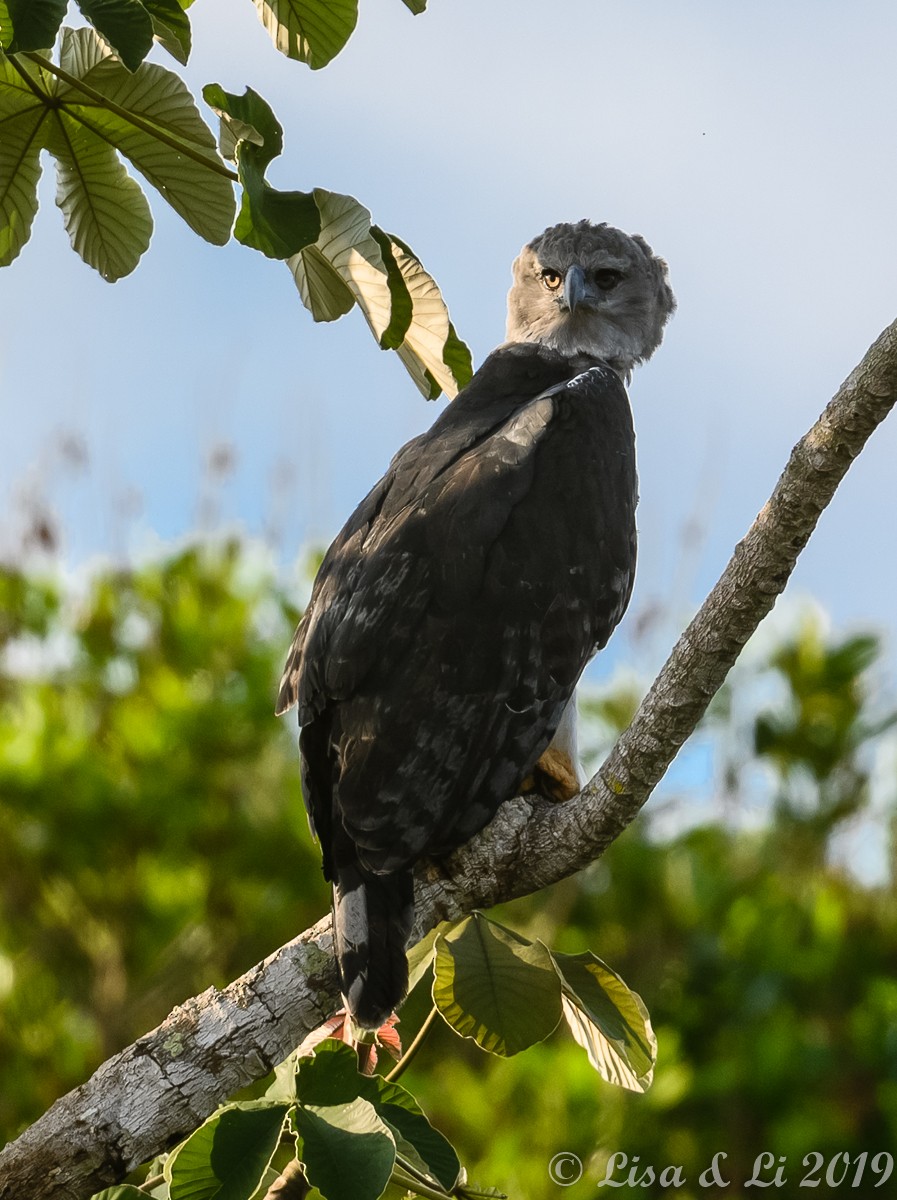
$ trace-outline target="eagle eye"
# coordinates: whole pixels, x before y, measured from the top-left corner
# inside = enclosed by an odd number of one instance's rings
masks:
[[[563,281],[563,277],[560,272],[552,268],[544,268],[541,272],[541,278],[546,287],[551,291],[557,291],[560,287]]]
[[[617,286],[624,276],[620,271],[612,269],[602,269],[595,272],[595,281],[598,287],[603,290],[608,291]]]

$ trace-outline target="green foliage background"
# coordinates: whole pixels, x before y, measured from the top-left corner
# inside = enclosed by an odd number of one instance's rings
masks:
[[[663,841],[649,837],[645,820],[626,833],[590,872],[502,911],[500,919],[566,953],[592,948],[645,998],[659,1038],[656,1084],[642,1097],[604,1085],[570,1037],[562,1034],[508,1061],[494,1060],[438,1024],[403,1081],[458,1149],[473,1178],[523,1197],[559,1194],[546,1173],[552,1155],[571,1150],[587,1164],[583,1182],[563,1191],[574,1200],[593,1194],[609,1155],[617,1150],[658,1166],[680,1163],[698,1196],[697,1176],[720,1150],[737,1196],[761,1151],[787,1156],[796,1183],[804,1154],[874,1153],[897,1146],[897,919],[890,887],[866,887],[827,861],[832,834],[868,804],[872,745],[893,719],[872,715],[869,682],[879,648],[872,637],[827,640],[812,622],[722,698],[711,717],[722,779],[735,787],[743,772],[762,766],[775,781],[775,810],[766,828],[748,834],[718,822]],[[138,568],[98,571],[78,585],[8,565],[0,576],[0,1135],[9,1139],[108,1055],[154,1025],[178,1002],[212,984],[224,984],[319,917],[329,900],[302,808],[293,730],[271,716],[276,679],[298,613],[261,552],[233,541],[193,546]],[[778,700],[754,719],[747,740],[727,736],[740,695],[764,676],[776,679]],[[625,718],[628,698],[616,693],[593,706],[607,736]],[[406,1042],[429,1005],[416,993],[402,1014]]]

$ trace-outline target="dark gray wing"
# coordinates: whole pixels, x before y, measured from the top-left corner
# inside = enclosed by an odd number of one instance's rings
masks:
[[[326,558],[285,673],[286,698],[299,700],[307,796],[323,844],[335,813],[357,846],[359,859],[369,871],[392,872],[427,854],[443,853],[471,837],[516,788],[548,743],[587,659],[607,638],[626,605],[634,567],[635,469],[632,431],[626,393],[614,373],[600,366],[566,386],[570,363],[537,347],[525,355],[515,346],[490,356],[490,384],[479,406],[462,393],[431,430],[398,454],[387,475],[360,506]]]
[[[569,377],[569,361],[538,346],[513,346],[492,353],[468,385],[444,411],[429,431],[405,444],[394,457],[386,473],[355,510],[321,562],[307,610],[297,630],[281,680],[276,710],[278,716],[298,703],[300,726],[312,719],[326,701],[350,693],[369,668],[372,656],[402,650],[413,627],[418,600],[424,602],[421,575],[428,567],[414,558],[414,549],[390,542],[395,531],[420,502],[425,489],[475,445],[491,436],[520,406],[522,401]],[[399,617],[391,631],[388,647],[378,642],[378,632]],[[324,680],[322,651],[326,657],[329,680]],[[342,630],[336,644],[332,645],[335,630]]]

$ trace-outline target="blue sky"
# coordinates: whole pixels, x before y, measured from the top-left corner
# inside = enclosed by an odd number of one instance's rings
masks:
[[[642,233],[668,261],[680,308],[654,361],[638,373],[631,388],[639,440],[641,565],[633,611],[685,615],[709,588],[774,483],[788,452],[897,308],[897,227],[893,218],[897,15],[888,2],[719,4],[572,0],[551,7],[534,0],[431,0],[430,11],[413,19],[399,0],[361,0],[359,28],[343,54],[321,73],[283,59],[273,50],[249,0],[201,0],[192,7],[196,50],[186,75],[195,93],[212,79],[237,92],[250,83],[270,101],[285,128],[286,148],[270,175],[278,187],[326,187],[358,196],[382,225],[409,241],[441,284],[455,322],[479,361],[502,338],[510,262],[522,244],[549,223],[586,216]],[[285,268],[235,244],[220,250],[203,244],[151,193],[157,231],[136,274],[110,287],[69,251],[46,170],[32,242],[0,279],[0,391],[6,435],[0,445],[0,495],[7,514],[23,485],[45,487],[61,518],[70,563],[186,534],[196,524],[203,457],[218,440],[235,445],[238,465],[218,498],[221,517],[256,534],[275,522],[286,562],[333,533],[401,443],[434,419],[394,356],[378,351],[357,312],[331,327],[313,325]],[[897,563],[888,527],[897,497],[897,424],[881,430],[849,476],[802,559],[790,590],[816,596],[839,623],[872,623],[894,633]],[[91,458],[88,472],[73,473],[53,448],[61,430],[82,435]]]

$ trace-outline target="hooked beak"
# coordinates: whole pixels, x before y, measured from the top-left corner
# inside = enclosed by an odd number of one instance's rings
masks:
[[[572,313],[580,306],[589,307],[595,307],[598,297],[597,293],[587,281],[583,269],[578,265],[571,265],[565,274],[563,293],[566,308]]]

